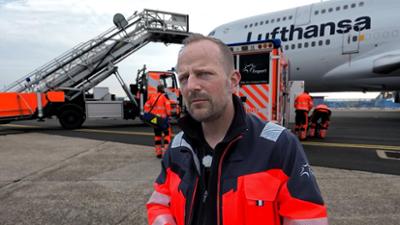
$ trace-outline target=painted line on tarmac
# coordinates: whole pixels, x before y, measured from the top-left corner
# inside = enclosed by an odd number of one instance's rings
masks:
[[[372,149],[376,150],[378,149],[383,150],[400,151],[400,146],[375,145],[365,144],[354,144],[340,143],[336,143],[320,142],[304,141],[306,142],[301,142],[303,145],[314,146],[332,147],[353,148],[357,148]],[[83,132],[106,133],[114,134],[133,135],[152,136],[155,135],[151,132],[142,132],[120,131],[112,131],[108,130],[92,129],[78,129],[74,131],[78,131]]]
[[[380,150],[376,150],[376,152],[378,156],[379,157],[383,159],[398,160],[400,160],[400,157],[399,152],[394,151]]]
[[[150,136],[154,136],[154,133],[146,132],[139,132],[121,131],[111,131],[107,130],[93,129],[77,129],[73,131],[77,131],[84,132],[103,133],[118,134],[131,135],[135,135]]]
[[[333,147],[353,148],[358,148],[371,149],[378,150],[376,149],[385,150],[400,151],[400,146],[379,145],[361,144],[357,144],[339,143],[335,143],[321,142],[305,141],[300,143],[304,144],[302,145],[314,146]]]
[[[13,124],[12,124],[2,124],[0,125],[1,127],[5,127],[20,128],[40,128],[40,126],[30,125]]]

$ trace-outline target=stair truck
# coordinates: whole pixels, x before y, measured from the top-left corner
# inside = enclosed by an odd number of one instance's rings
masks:
[[[125,84],[118,73],[117,64],[150,42],[176,43],[180,44],[189,34],[188,15],[154,10],[146,9],[139,13],[136,12],[126,20],[120,13],[114,16],[114,26],[98,36],[86,42],[80,44],[58,57],[1,90],[0,95],[0,123],[7,123],[12,121],[37,119],[41,120],[55,116],[59,119],[61,126],[67,129],[75,129],[81,127],[86,118],[108,117],[117,107],[124,119],[133,119],[140,114],[141,109],[133,93]],[[130,101],[112,102],[86,98],[88,91],[113,74],[116,76]]]

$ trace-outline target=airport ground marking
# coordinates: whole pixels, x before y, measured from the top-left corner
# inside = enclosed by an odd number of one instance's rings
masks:
[[[396,157],[391,157],[386,154],[389,153],[398,153],[396,154],[400,153],[395,151],[381,150],[376,150],[376,152],[378,156],[379,157],[383,159],[392,160],[400,160],[400,158]]]
[[[15,124],[1,124],[0,126],[3,127],[19,128],[40,128],[40,126],[33,125],[29,125]]]
[[[135,135],[150,136],[154,136],[154,134],[149,132],[141,132],[123,131],[112,131],[108,130],[92,129],[78,129],[74,131],[88,132],[103,133],[119,134],[130,135]]]
[[[313,146],[334,147],[355,148],[364,148],[377,150],[378,149],[385,150],[400,151],[400,146],[392,146],[380,145],[358,144],[336,143],[324,142],[320,142],[306,141],[301,143],[304,145]],[[121,131],[112,131],[108,130],[92,129],[78,129],[74,131],[88,132],[107,133],[115,134],[132,135],[152,136],[155,134],[152,132],[143,132]]]
[[[365,144],[357,144],[339,143],[321,142],[305,141],[301,143],[304,145],[313,146],[333,147],[355,148],[362,148],[378,150],[377,149],[385,150],[400,151],[400,146],[379,145]]]

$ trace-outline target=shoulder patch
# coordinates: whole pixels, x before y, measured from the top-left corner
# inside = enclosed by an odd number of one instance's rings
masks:
[[[185,142],[187,141],[183,139],[183,136],[184,132],[182,131],[180,132],[176,135],[175,136],[173,139],[172,143],[171,144],[171,148],[182,147],[186,147],[193,151],[193,150],[189,143]]]
[[[171,144],[171,148],[175,148],[181,146],[181,144],[183,136],[183,131],[180,131],[173,139]]]
[[[283,127],[274,123],[270,122],[268,122],[263,129],[260,135],[260,137],[264,138],[271,141],[276,142],[278,138],[279,138],[281,134],[286,128]]]
[[[185,147],[189,149],[191,154],[192,154],[196,169],[198,172],[199,175],[200,173],[200,164],[199,160],[192,147],[183,137],[184,132],[182,131],[175,135],[175,136],[171,144],[170,148]]]

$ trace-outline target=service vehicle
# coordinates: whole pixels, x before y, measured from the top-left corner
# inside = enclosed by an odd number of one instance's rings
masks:
[[[262,120],[267,121],[271,121],[286,126],[288,122],[287,116],[288,98],[287,87],[289,75],[288,74],[288,60],[284,57],[279,39],[269,40],[252,42],[228,44],[234,55],[234,59],[235,69],[238,69],[241,74],[241,79],[237,94],[241,98],[247,112],[253,113]]]
[[[98,36],[73,48],[69,51],[32,72],[3,89],[0,93],[0,123],[6,123],[17,120],[25,120],[36,119],[41,120],[55,116],[59,119],[60,124],[67,129],[75,129],[81,127],[86,118],[121,117],[127,119],[134,119],[141,110],[134,93],[125,84],[118,72],[117,64],[150,42],[176,43],[180,44],[189,34],[188,15],[154,10],[146,9],[140,13],[136,12],[126,20],[120,13],[114,16],[114,26]],[[99,89],[92,89],[114,73],[130,101],[120,101],[105,97],[108,91]],[[93,90],[92,96],[88,95],[89,90]]]

